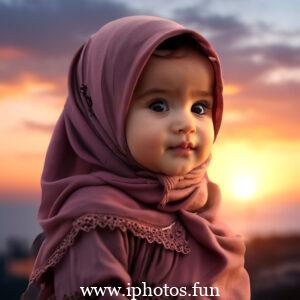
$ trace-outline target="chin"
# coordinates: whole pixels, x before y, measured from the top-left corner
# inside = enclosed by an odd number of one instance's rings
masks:
[[[185,169],[169,170],[164,173],[166,174],[164,175],[173,176],[183,176],[189,173],[192,170],[189,168],[183,168]]]

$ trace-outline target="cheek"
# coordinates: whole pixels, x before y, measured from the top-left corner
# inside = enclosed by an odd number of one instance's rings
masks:
[[[213,123],[211,122],[207,122],[206,124],[199,129],[199,136],[198,134],[199,139],[199,143],[203,150],[203,151],[208,152],[210,152],[213,144],[214,138],[214,130]]]
[[[145,157],[151,153],[155,150],[159,149],[159,147],[163,142],[162,130],[160,126],[156,126],[157,124],[148,118],[144,115],[133,115],[129,117],[127,122],[126,135],[127,142],[129,149],[134,157],[137,158],[141,157]]]

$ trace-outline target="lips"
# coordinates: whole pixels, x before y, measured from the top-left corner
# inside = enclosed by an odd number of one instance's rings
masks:
[[[172,147],[170,147],[170,149],[175,156],[182,157],[189,157],[193,152],[195,148],[193,144],[190,142],[182,142]]]
[[[194,145],[190,142],[181,142],[180,144],[170,147],[172,149],[177,149],[175,148],[184,149],[192,149],[190,150],[194,149]]]

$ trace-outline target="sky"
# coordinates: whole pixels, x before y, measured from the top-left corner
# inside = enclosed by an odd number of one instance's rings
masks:
[[[209,177],[221,186],[225,202],[247,207],[266,206],[271,203],[284,204],[292,202],[300,203],[299,173],[300,169],[300,111],[299,107],[300,85],[300,1],[258,0],[251,1],[237,0],[218,1],[214,0],[161,1],[131,0],[98,1],[94,0],[60,0],[44,1],[0,0],[0,134],[1,138],[0,157],[0,203],[40,203],[40,178],[47,149],[54,125],[63,107],[67,94],[66,81],[69,64],[75,52],[86,39],[103,25],[111,20],[130,15],[155,15],[172,19],[198,31],[210,41],[219,54],[221,60],[225,86],[225,109],[221,131],[214,146],[212,163],[209,169]]]

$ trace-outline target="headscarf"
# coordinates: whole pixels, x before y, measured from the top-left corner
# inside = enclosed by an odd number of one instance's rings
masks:
[[[185,241],[158,236],[154,231],[150,233],[146,224],[159,228],[172,224],[177,219],[183,227],[199,244],[214,253],[219,265],[212,277],[223,270],[229,265],[243,265],[244,245],[241,238],[217,223],[216,217],[221,197],[218,186],[209,180],[206,171],[210,158],[184,176],[169,176],[152,172],[137,163],[131,155],[126,142],[125,130],[126,118],[134,88],[143,69],[156,47],[168,38],[188,33],[198,42],[203,52],[210,60],[213,67],[215,79],[214,89],[213,119],[215,138],[220,128],[223,107],[222,88],[222,79],[219,59],[214,49],[202,35],[171,20],[152,16],[129,16],[107,23],[88,39],[77,51],[71,63],[68,79],[68,96],[62,112],[56,124],[48,149],[41,179],[42,197],[37,219],[44,230],[45,239],[39,251],[30,280],[30,285],[44,282],[49,269],[57,265],[71,246],[80,231],[89,231],[99,226],[103,227],[127,229],[137,236],[163,244],[165,248],[184,253],[189,253],[190,249]],[[196,214],[185,211],[187,207],[196,200],[203,204],[201,210]]]

